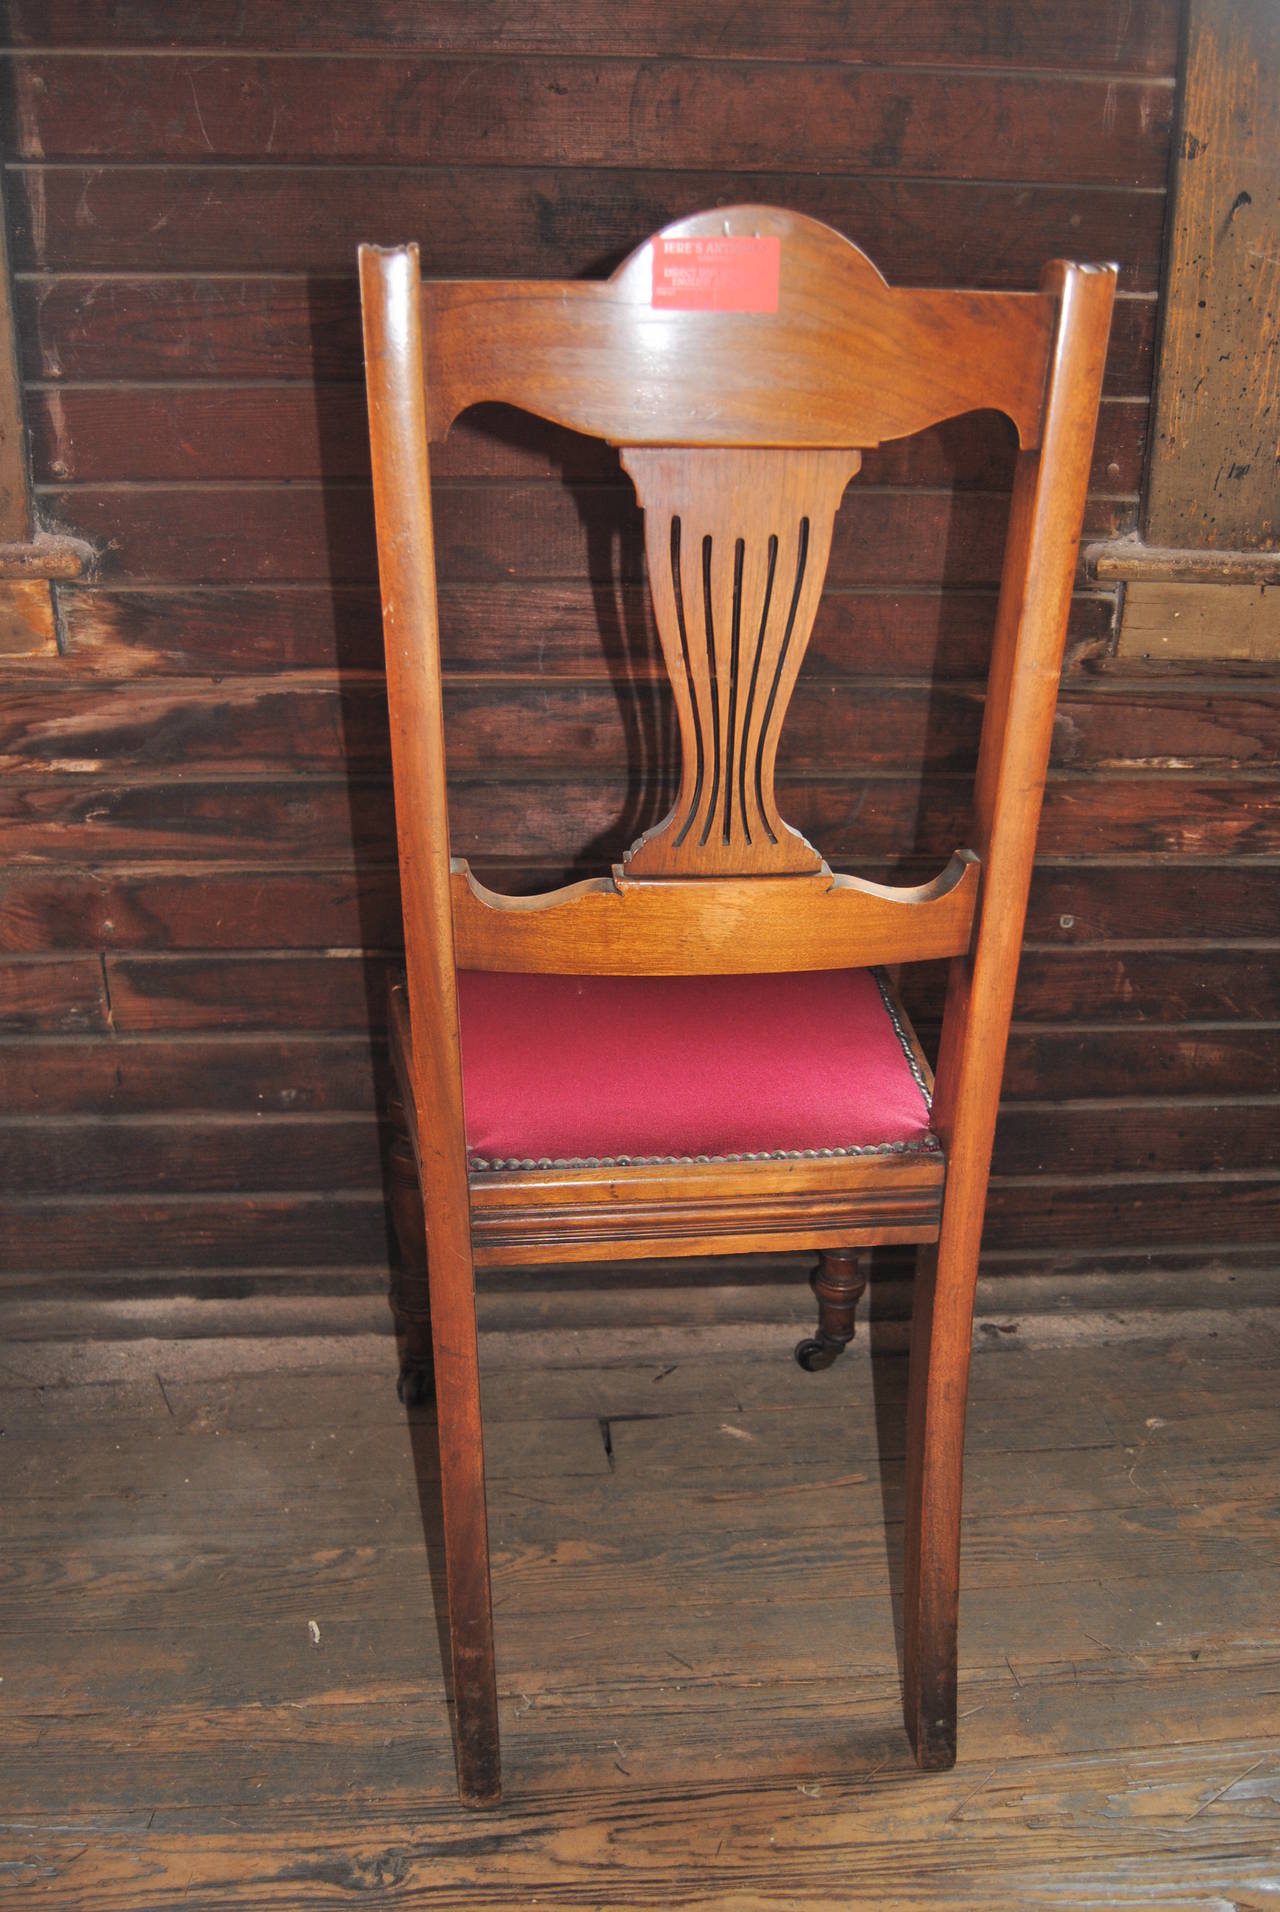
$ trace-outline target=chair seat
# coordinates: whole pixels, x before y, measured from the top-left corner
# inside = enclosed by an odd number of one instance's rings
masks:
[[[929,1090],[903,1015],[879,971],[850,970],[804,974],[694,977],[587,977],[459,971],[458,988],[468,1156],[473,1171],[925,1152],[939,1148],[929,1128]]]

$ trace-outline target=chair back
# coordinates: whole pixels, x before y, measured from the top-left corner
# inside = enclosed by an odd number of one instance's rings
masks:
[[[372,445],[410,978],[429,943],[440,978],[449,966],[598,973],[810,969],[945,956],[974,960],[989,918],[1004,969],[1016,964],[1079,539],[1116,270],[1052,262],[1033,293],[894,289],[856,246],[826,226],[776,208],[747,206],[695,215],[663,229],[600,283],[421,281],[416,248],[360,250]],[[648,577],[679,724],[681,781],[672,811],[634,844],[614,873],[538,897],[500,898],[448,854],[428,450],[466,406],[496,399],[616,444],[644,508]],[[779,739],[822,591],[835,515],[866,450],[976,408],[995,408],[1012,419],[1019,445],[969,839],[932,883],[904,889],[831,873],[818,850],[780,816],[774,785]]]

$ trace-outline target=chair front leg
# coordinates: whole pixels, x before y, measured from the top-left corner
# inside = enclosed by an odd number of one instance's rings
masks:
[[[819,1322],[817,1335],[801,1341],[794,1351],[799,1366],[810,1372],[828,1368],[853,1338],[856,1330],[856,1308],[867,1282],[858,1276],[856,1255],[851,1251],[824,1251],[810,1280],[818,1302]]]
[[[959,1279],[955,1268],[943,1268],[940,1281],[937,1249],[921,1250],[914,1286],[911,1332],[906,1465],[904,1639],[904,1711],[917,1763],[922,1769],[948,1769],[956,1760],[958,1606],[964,1435],[972,1322],[972,1284]]]

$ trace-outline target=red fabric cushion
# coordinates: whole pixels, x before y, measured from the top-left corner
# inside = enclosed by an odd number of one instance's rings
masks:
[[[473,1167],[577,1162],[934,1147],[924,1089],[872,971],[855,970],[809,974],[663,978],[573,977],[461,971],[458,977],[467,1141]]]

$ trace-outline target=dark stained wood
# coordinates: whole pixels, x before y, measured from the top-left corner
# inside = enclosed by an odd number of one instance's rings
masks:
[[[366,1038],[306,1036],[263,1038],[240,1035],[157,1041],[117,1034],[111,1040],[26,1037],[0,1052],[6,1116],[138,1116],[195,1111],[236,1116],[372,1113],[387,1083],[382,1047]]]
[[[1152,545],[1275,550],[1280,539],[1277,520],[1275,411],[1280,403],[1280,365],[1274,347],[1280,237],[1271,168],[1280,134],[1280,21],[1266,0],[1191,0],[1156,415],[1144,532]]]
[[[64,1202],[33,1199],[0,1203],[0,1238],[19,1245],[0,1282],[47,1294],[52,1276],[69,1290],[82,1284],[93,1292],[117,1276],[134,1296],[151,1291],[159,1277],[196,1269],[206,1272],[210,1295],[223,1297],[230,1278],[248,1269],[285,1286],[321,1281],[328,1270],[357,1271],[362,1291],[385,1290],[390,1256],[386,1200],[380,1187],[308,1195],[269,1191],[241,1196],[79,1197]],[[1203,1267],[1206,1242],[1224,1235],[1229,1256],[1251,1247],[1266,1252],[1280,1227],[1280,1178],[1271,1173],[1139,1175],[994,1179],[990,1189],[983,1252],[1013,1257],[1013,1271],[1066,1262],[1068,1283],[1081,1275],[1081,1242],[1103,1243],[1084,1258],[1090,1268],[1108,1256],[1134,1255],[1129,1278],[1151,1271],[1153,1250],[1186,1250]],[[709,1252],[704,1240],[694,1252]]]
[[[79,1118],[88,1098],[76,1102],[77,1118],[46,1116],[51,1097],[42,1097],[33,1076],[29,1095],[6,1095],[5,1119],[0,1124],[0,1194],[15,1199],[37,1185],[50,1202],[72,1196],[89,1183],[105,1194],[322,1193],[339,1186],[375,1193],[382,1147],[379,1125],[367,1115],[246,1112],[210,1123],[176,1111],[207,1110],[212,1099],[201,1087],[197,1069],[210,1060],[208,1050],[176,1060],[186,1066],[168,1098],[177,1105],[160,1116],[125,1116],[130,1098],[102,1096],[100,1112],[122,1118],[109,1125]],[[1265,1173],[1280,1159],[1280,1120],[1274,1100],[1259,1099],[1261,1091],[1276,1092],[1275,1041],[1271,1043],[1270,1069],[1261,1075],[1253,1058],[1232,1084],[1241,1093],[1221,1101],[1187,1101],[1172,1121],[1165,1102],[1156,1095],[1137,1101],[1120,1099],[1126,1084],[1116,1069],[1113,1100],[1009,1105],[999,1118],[994,1165],[998,1175],[1109,1175]],[[22,1054],[5,1056],[6,1072],[21,1092],[29,1063]],[[495,1217],[487,1217],[481,1246],[488,1252],[500,1242]],[[516,1231],[516,1219],[503,1218],[503,1237]],[[529,1228],[539,1219],[531,1211],[522,1221]],[[804,1194],[808,1203],[818,1192],[817,1183]],[[565,1260],[578,1253],[566,1243]]]
[[[7,226],[4,199],[0,194],[0,545],[23,545],[29,542],[35,527],[31,508],[30,480],[8,252]]]
[[[270,387],[223,385],[43,387],[32,395],[29,421],[35,477],[45,484],[107,480],[178,481],[367,478],[369,466],[363,391],[358,386],[281,384]],[[554,427],[507,407],[477,407],[457,423],[433,461],[435,478],[543,478],[620,482],[617,452],[602,442]],[[1013,438],[1003,419],[972,413],[864,453],[862,485],[911,484],[1005,490],[1012,480]],[[1133,494],[1139,489],[1147,421],[1145,404],[1104,404],[1094,451],[1093,484],[1104,493]]]
[[[122,956],[109,955],[92,966],[106,975],[111,990],[112,1023],[120,1033],[166,1034],[170,1032],[224,1030],[229,1032],[299,1030],[321,1033],[351,1033],[384,1028],[388,976],[403,963],[399,953],[390,956],[361,950],[328,950],[322,954],[291,950],[287,957],[258,953],[245,956],[225,953]]]
[[[219,952],[171,956],[111,955],[105,961],[115,1025],[123,1032],[293,1030],[346,1032],[383,1024],[386,978],[397,958],[351,952],[280,957]],[[1180,946],[1077,950],[1031,946],[1023,950],[1015,1008],[1028,1024],[1052,1023],[1065,1016],[1095,1023],[1101,1051],[1108,1052],[1113,1032],[1131,1028],[1213,1024],[1215,1033],[1243,1018],[1246,1041],[1251,1022],[1280,1022],[1280,967],[1272,948],[1197,948],[1193,966]],[[0,962],[21,1028],[28,1015],[50,1026],[81,1026],[89,1008],[60,998],[56,964]],[[67,961],[63,973],[88,982],[105,967],[98,960]],[[913,1016],[927,1020],[909,1001]]]
[[[505,29],[492,58],[266,58],[22,56],[13,61],[19,158],[40,159],[342,161],[429,165],[735,168],[746,174],[794,166],[859,174],[993,178],[1163,187],[1172,95],[1160,82],[925,70],[914,76],[908,101],[898,72],[850,65],[679,59],[661,64],[629,59],[513,56]]]
[[[496,46],[529,54],[629,54],[645,58],[734,57],[836,61],[1043,67],[1168,75],[1176,59],[1178,12],[1170,0],[1161,0],[1136,16],[1118,0],[1085,0],[1068,14],[1039,0],[998,26],[950,0],[931,0],[910,10],[910,32],[897,11],[851,19],[840,8],[819,4],[775,20],[770,9],[720,0],[677,15],[663,0],[642,0],[621,19],[601,0],[572,0],[552,21],[535,12],[513,18],[497,0],[376,0],[333,0],[322,10],[300,16],[279,0],[257,0],[230,16],[220,0],[200,0],[175,17],[165,0],[146,0],[123,16],[106,0],[10,0],[9,31],[16,44],[162,48],[178,45],[377,52],[392,46],[431,52],[491,53]]]
[[[103,965],[99,957],[86,955],[39,961],[0,959],[0,1030],[7,1034],[33,1032],[71,1034],[108,1029],[110,1020]]]
[[[1048,1089],[1057,1097],[1083,1097],[1104,1091],[1119,1094],[1137,1082],[1150,1097],[1280,1094],[1280,1028],[1258,1022],[1244,1028],[1200,1026],[1185,1030],[1159,1025],[1101,1033],[1095,1028],[1042,1031],[1016,1023],[1012,1031],[1004,1084],[1005,1097],[1042,1097]],[[1163,1103],[1167,1128],[1182,1112]],[[1223,1132],[1238,1142],[1238,1128],[1228,1119]]]
[[[217,583],[328,580],[340,584],[372,581],[376,568],[367,486],[284,485],[79,487],[42,493],[51,513],[75,514],[84,531],[107,546],[101,573],[107,580]],[[494,483],[481,489],[463,484],[440,488],[437,498],[441,576],[447,581],[610,577],[633,581],[642,576],[642,541],[633,492],[600,485],[559,488],[540,483]],[[908,490],[858,491],[855,510],[840,514],[834,538],[830,571],[832,582],[865,585],[990,585],[998,579],[1006,498],[999,495]],[[1094,499],[1089,508],[1088,533],[1103,537],[1133,524],[1137,501]],[[241,535],[247,518],[261,526],[262,538],[250,542]]]
[[[206,589],[156,586],[128,589],[69,588],[60,594],[68,648],[61,673],[133,680],[140,676],[272,674],[298,668],[382,673],[383,655],[375,586],[311,585]],[[496,672],[542,678],[618,678],[638,682],[661,678],[660,654],[647,589],[639,584],[617,583],[606,600],[586,582],[443,585],[439,593],[443,669],[447,675]],[[805,676],[980,678],[986,667],[994,624],[995,595],[979,590],[946,596],[929,590],[883,592],[829,585],[818,608]],[[1114,606],[1106,594],[1078,594],[1072,603],[1068,672],[1093,670],[1108,649]]]
[[[90,878],[77,868],[18,868],[0,878],[7,913],[0,923],[0,949],[12,954],[53,953],[69,948],[151,951],[196,947],[227,950],[395,948],[398,943],[398,885],[394,868],[363,866],[361,870],[267,866],[245,871],[218,868],[138,871],[104,865]],[[1276,941],[1272,868],[1246,863],[1194,866],[1184,873],[1185,894],[1171,896],[1162,871],[1121,863],[1038,869],[1032,886],[1027,933],[1041,946],[1059,948],[1129,945],[1143,951],[1162,942],[1186,946],[1186,898],[1216,926],[1203,940],[1207,960],[1223,939],[1273,946]],[[961,886],[920,887],[926,908],[920,931],[934,955],[945,953],[971,911],[971,879]],[[878,899],[873,888],[894,872],[863,866],[871,891],[864,906],[836,900],[851,893],[842,887],[833,892],[831,941],[823,941],[829,958],[840,948],[836,923],[864,916],[866,937],[898,937],[893,895]],[[479,950],[486,935],[483,898],[466,906],[469,947]],[[600,879],[587,879],[570,903],[586,918],[599,911]],[[675,923],[679,912],[656,906],[639,908],[655,925]],[[532,933],[516,927],[517,942]]]
[[[170,1114],[157,1121],[122,1118],[114,1121],[0,1120],[0,1195],[16,1199],[37,1185],[51,1201],[74,1196],[88,1185],[101,1195],[244,1194],[257,1191],[325,1193],[338,1189],[377,1190],[383,1150],[379,1124],[366,1118],[322,1115],[262,1114],[244,1119],[183,1119]]]
[[[894,284],[972,283],[979,260],[983,285],[1025,289],[1054,250],[1120,257],[1125,289],[1154,291],[1159,264],[1163,202],[1159,193],[1103,188],[1082,194],[1072,187],[848,178],[774,169],[743,179],[736,172],[615,172],[561,167],[438,172],[431,195],[432,267],[439,274],[566,277],[597,271],[630,250],[638,232],[654,231],[709,204],[739,204],[746,184],[757,202],[785,205],[842,229],[852,227]],[[232,257],[239,271],[344,273],[360,240],[425,232],[424,175],[415,168],[351,167],[328,174],[321,194],[312,169],[293,167],[20,166],[9,172],[14,269],[82,272],[217,271]]]
[[[1062,870],[1049,866],[1037,870],[1028,917],[1028,935],[1042,942],[1083,944],[1140,943],[1186,940],[1188,910],[1204,928],[1204,940],[1212,949],[1227,939],[1269,943],[1275,936],[1274,898],[1265,894],[1275,875],[1267,863],[1242,862],[1218,866],[1184,863],[1179,871],[1178,895],[1171,898],[1165,873],[1154,866],[1109,865]]]
[[[1107,1027],[1103,1047],[1113,1029],[1142,1024],[1239,1023],[1246,1035],[1252,1022],[1280,1020],[1280,967],[1274,947],[1231,947],[1212,940],[1190,952],[1176,945],[1166,949],[1146,944],[1073,951],[1067,948],[1025,948],[1020,966],[1016,1011],[1029,1021],[1050,1021],[1073,1016],[1094,1018]]]
[[[19,1285],[30,1276],[65,1278],[82,1272],[96,1280],[117,1270],[129,1285],[145,1287],[150,1270],[251,1268],[277,1271],[286,1276],[303,1262],[319,1271],[349,1269],[384,1272],[388,1262],[388,1221],[382,1189],[303,1194],[265,1193],[176,1198],[79,1196],[63,1203],[28,1199],[0,1202],[0,1237],[6,1244],[6,1263],[0,1285]]]
[[[0,717],[0,764],[8,775],[166,778],[180,765],[191,778],[216,778],[231,767],[239,774],[386,775],[388,760],[384,692],[380,681],[341,683],[316,676],[172,681],[67,683],[60,694],[58,725],[49,722],[46,683],[15,672]],[[637,683],[530,677],[505,685],[510,704],[528,719],[514,736],[495,709],[492,680],[456,674],[446,689],[450,749],[459,772],[474,777],[493,769],[498,783],[569,770],[614,777],[627,764],[637,797],[667,783],[674,765],[667,704],[647,669]],[[1193,681],[1146,678],[1075,684],[1064,690],[1055,733],[1054,766],[1072,772],[1170,772],[1171,765],[1212,779],[1238,766],[1266,779],[1274,773],[1280,748],[1280,718],[1274,697],[1255,681],[1226,680],[1210,689]],[[902,683],[893,677],[836,682],[806,673],[798,685],[779,751],[783,778],[820,772],[971,772],[981,723],[981,693],[974,683]],[[1195,853],[1190,835],[1180,847]]]
[[[363,871],[358,877],[336,872],[275,870],[267,881],[264,874],[185,868],[178,872],[98,872],[87,882],[82,872],[45,872],[17,869],[0,876],[4,913],[0,928],[0,949],[6,953],[53,952],[70,948],[125,949],[154,952],[168,948],[270,950],[394,948],[399,942],[399,889],[395,868]]]
[[[0,786],[0,824],[13,851],[35,861],[59,863],[172,861],[197,849],[203,858],[277,864],[290,858],[345,867],[383,858],[393,827],[390,779],[299,775],[289,786],[253,773],[230,782],[168,780],[163,773],[154,782],[102,783],[75,776],[12,777]],[[1044,857],[1184,854],[1217,861],[1240,855],[1280,855],[1280,780],[1263,771],[1252,779],[1153,771],[1110,775],[1088,768],[1049,776],[1039,846]],[[505,846],[504,865],[568,879],[570,861],[607,868],[621,857],[642,814],[623,770],[563,780],[509,772],[499,784],[474,774],[454,781],[450,799],[453,842],[460,853],[491,863],[495,844]],[[779,777],[779,799],[786,815],[841,870],[891,863],[905,854],[942,864],[965,826],[967,783],[964,773],[899,774]],[[672,783],[655,775],[647,811],[657,814]]]

